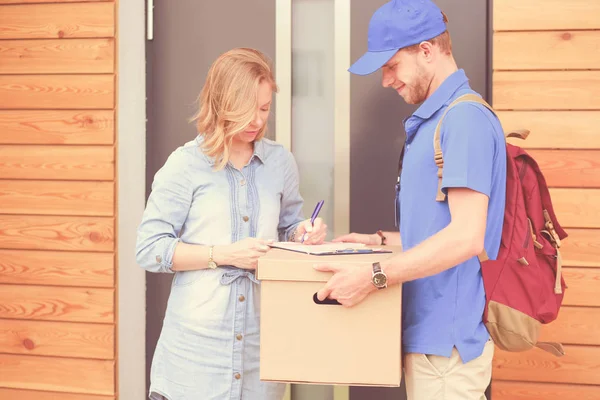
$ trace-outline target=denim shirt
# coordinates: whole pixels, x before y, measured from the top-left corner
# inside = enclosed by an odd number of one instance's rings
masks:
[[[202,137],[198,137],[173,152],[164,165],[156,174],[137,237],[137,263],[149,272],[171,273],[173,254],[178,242],[202,245],[228,245],[249,237],[285,241],[303,219],[297,166],[291,153],[275,142],[265,139],[256,142],[253,157],[240,171],[230,164],[220,171],[214,171],[214,161],[201,151]],[[163,326],[152,363],[150,395],[153,400],[166,396],[169,400],[224,399],[281,399],[285,385],[259,382],[260,287],[252,271],[241,270],[232,266],[222,266],[214,269],[175,272]]]

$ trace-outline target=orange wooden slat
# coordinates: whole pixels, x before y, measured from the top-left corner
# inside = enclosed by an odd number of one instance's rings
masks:
[[[535,158],[542,171],[549,187],[594,188],[600,188],[600,151],[594,150],[529,150],[528,153]]]
[[[114,325],[59,322],[16,320],[0,320],[0,353],[53,356],[77,358],[114,359],[115,347],[115,329]]]
[[[0,109],[113,109],[115,102],[115,77],[111,74],[105,75],[0,75]]]
[[[115,284],[115,258],[113,253],[103,253],[59,251],[0,250],[0,283],[34,285],[71,286],[112,288]]]
[[[557,357],[539,349],[534,349],[524,352],[509,352],[495,348],[494,364],[492,376],[494,380],[503,380],[537,382],[571,383],[600,385],[600,347],[594,346],[585,346],[565,345],[565,356]]]
[[[517,382],[493,380],[492,387],[492,399],[495,400],[598,400],[600,397],[600,386],[590,385],[561,384],[545,383]]]
[[[115,15],[113,2],[93,2],[95,3],[67,4],[59,4],[11,5],[3,7],[0,13],[0,39],[29,39],[52,38],[80,38],[113,37],[115,33]]]
[[[67,180],[96,180],[113,181],[115,177],[115,155],[113,146],[65,146],[1,145],[0,150],[0,179]]]
[[[0,5],[15,4],[27,4],[48,3],[73,3],[96,2],[113,2],[116,0],[0,0]]]
[[[600,238],[600,230],[596,229],[567,229],[568,237],[562,242],[561,251],[564,266],[583,267],[600,267]]]
[[[0,144],[114,144],[114,110],[91,110],[87,111],[75,110],[0,110]]]
[[[41,286],[11,285],[0,285],[0,318],[11,319],[48,321],[81,322],[114,323],[114,289],[108,289],[63,287]]]
[[[0,217],[0,249],[58,250],[85,251],[95,252],[100,251],[110,252],[114,250],[114,219],[110,217],[81,217],[59,216],[25,216],[5,215]]]
[[[61,39],[35,40],[0,40],[0,74],[39,74],[62,73],[114,73],[115,50],[114,39],[75,39],[65,40]]]
[[[493,70],[545,70],[568,69],[600,69],[600,31],[591,31],[554,31],[532,32],[496,32],[493,36]]]
[[[0,180],[0,214],[66,215],[114,216],[115,203],[114,182],[109,182],[59,181],[38,181],[28,180],[24,181],[6,180]]]
[[[565,267],[563,270],[563,276],[568,286],[565,293],[563,304],[567,305],[582,306],[593,306],[600,307],[600,268],[577,268]],[[597,333],[600,335],[600,331]]]
[[[115,395],[115,368],[114,361],[77,359],[54,357],[46,357],[0,354],[0,385],[7,388],[79,393],[88,394]]]
[[[600,92],[600,71],[494,71],[493,76],[493,105],[496,110],[600,110],[600,96],[596,95]]]
[[[557,342],[565,344],[573,344],[600,345],[600,308],[590,307],[584,307],[562,306],[557,319],[549,324],[543,325],[539,341]]]
[[[600,29],[600,2],[593,0],[502,0],[493,2],[493,27],[494,31],[515,30],[554,30],[577,29]]]
[[[79,394],[55,392],[50,392],[30,390],[20,389],[14,389],[0,388],[0,399],[31,400],[115,400],[115,396],[103,396],[97,395]]]
[[[598,132],[598,121],[600,121],[600,111],[499,111],[498,115],[506,132],[522,129],[529,129],[531,133],[526,140],[512,138],[508,139],[509,142],[524,148],[551,149],[600,149],[600,136]]]
[[[554,210],[560,223],[563,228],[600,228],[600,189],[555,188],[550,190]]]

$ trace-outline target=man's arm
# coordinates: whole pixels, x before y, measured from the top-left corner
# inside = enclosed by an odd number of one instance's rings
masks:
[[[449,111],[442,127],[441,143],[444,159],[442,189],[447,191],[451,222],[443,229],[408,251],[390,260],[387,273],[391,283],[407,281],[437,274],[461,263],[481,253],[484,244],[489,197],[491,192],[496,147],[504,144],[497,142],[495,128],[488,118],[488,111],[473,103],[464,103]],[[385,263],[381,264],[385,272]]]
[[[484,247],[488,202],[491,195],[492,181],[496,146],[504,144],[496,139],[496,132],[485,111],[477,105],[466,103],[449,110],[442,128],[442,149],[444,156],[444,166],[442,182],[442,189],[447,191],[451,221],[446,227],[417,245],[381,263],[383,271],[387,274],[389,285],[434,275],[451,268],[481,253]],[[335,273],[318,295],[319,300],[329,297],[338,300],[343,306],[352,306],[362,301],[370,293],[376,290],[371,281],[372,265],[364,265],[353,268],[343,268],[333,265],[319,265],[314,268]]]
[[[453,267],[481,253],[484,247],[488,202],[488,196],[470,189],[462,188],[449,188],[448,193],[448,199],[451,216],[451,223],[436,234],[409,250],[401,253],[381,263],[382,269],[387,274],[389,284],[399,283],[434,275]]]
[[[434,235],[408,251],[400,253],[392,258],[381,263],[381,267],[388,277],[388,284],[391,285],[436,274],[453,267],[481,253],[484,241],[486,224],[488,199],[486,195],[470,189],[462,188],[449,188],[448,193],[448,198],[451,215],[451,221],[449,225]],[[314,269],[335,273],[317,295],[321,301],[327,297],[338,300],[344,307],[350,307],[361,302],[368,294],[377,290],[371,282],[372,266],[368,264],[351,268],[346,268],[335,265],[317,265]]]
[[[382,239],[377,233],[369,234],[349,233],[351,234],[344,235],[337,238],[333,239],[333,242],[339,242],[362,243],[368,245],[378,246],[382,245]],[[398,231],[394,232],[390,231],[385,231],[387,232],[382,232],[386,239],[386,245],[392,246],[396,246],[401,247],[402,245],[400,234]]]

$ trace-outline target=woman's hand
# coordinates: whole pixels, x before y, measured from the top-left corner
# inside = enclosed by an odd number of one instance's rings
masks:
[[[232,265],[238,268],[249,270],[256,270],[258,259],[266,254],[271,248],[267,245],[273,241],[271,240],[264,240],[253,238],[247,238],[227,246],[223,246],[220,248],[216,247],[214,251],[215,261],[218,265]]]
[[[304,238],[304,244],[312,245],[319,244],[323,243],[327,234],[327,225],[323,222],[322,218],[316,218],[314,222],[314,227],[311,223],[310,218],[300,223],[296,229],[294,241],[297,242],[301,242]]]

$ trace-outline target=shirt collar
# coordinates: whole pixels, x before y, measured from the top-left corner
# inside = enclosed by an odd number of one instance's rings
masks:
[[[409,137],[415,134],[422,122],[432,117],[436,112],[449,103],[455,93],[460,89],[466,85],[468,86],[468,79],[463,69],[459,69],[445,79],[433,94],[425,100],[415,112],[409,117],[404,120],[405,129],[407,134]]]
[[[446,104],[451,98],[454,93],[463,85],[469,81],[463,69],[459,69],[448,77],[432,95],[424,101],[418,109],[412,114],[423,119],[428,119]]]
[[[250,161],[256,156],[264,165],[266,158],[264,142],[262,139],[254,142],[254,151]],[[214,158],[207,155],[200,149],[202,155],[209,164],[210,166],[214,166],[216,162]],[[198,135],[196,138],[196,142],[199,147],[201,146],[204,139],[202,135]]]
[[[257,158],[264,164],[265,162],[266,157],[265,156],[264,142],[262,139],[255,142],[254,143],[254,151],[253,156]]]

